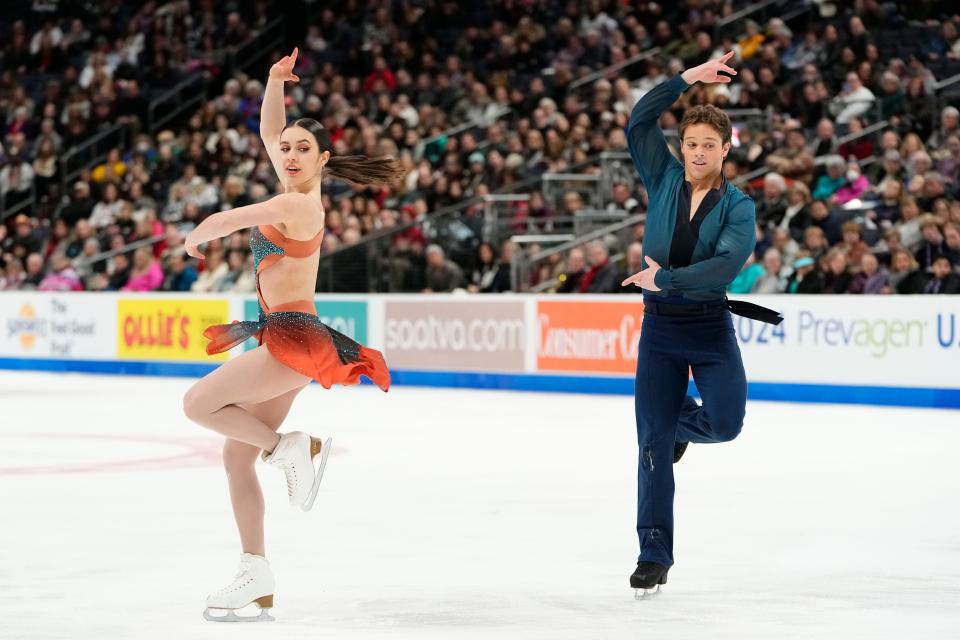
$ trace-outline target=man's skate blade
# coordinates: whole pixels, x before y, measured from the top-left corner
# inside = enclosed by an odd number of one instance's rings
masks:
[[[653,588],[648,589],[642,588],[634,588],[634,594],[635,600],[641,601],[642,600],[650,600],[661,594],[660,584]]]
[[[323,475],[328,456],[330,452],[332,443],[332,438],[327,438],[322,445],[319,464],[316,470],[314,482],[311,488],[310,494],[305,502],[301,507],[304,512],[309,511],[312,507],[316,498],[321,480]]]
[[[202,614],[205,620],[216,622],[262,622],[275,621],[275,618],[269,614],[270,609],[259,609],[259,615],[239,615],[235,612],[242,610],[218,609],[207,607]],[[215,613],[223,615],[214,615]]]

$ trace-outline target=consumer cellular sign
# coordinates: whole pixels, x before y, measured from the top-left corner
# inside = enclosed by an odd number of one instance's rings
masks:
[[[537,305],[538,339],[537,368],[541,371],[595,372],[629,374],[635,372],[643,308],[643,303],[625,295],[624,300],[615,302],[580,300],[539,301]]]
[[[523,371],[526,348],[523,301],[515,301],[478,304],[465,301],[389,301],[385,302],[385,323],[384,327],[385,355],[390,367],[402,369],[465,371]]]

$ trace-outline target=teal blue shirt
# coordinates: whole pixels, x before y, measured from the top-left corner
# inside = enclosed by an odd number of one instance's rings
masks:
[[[701,301],[723,299],[728,285],[735,279],[754,249],[756,238],[755,206],[753,200],[729,182],[720,200],[703,220],[690,265],[682,267],[669,267],[670,248],[676,221],[678,197],[684,182],[684,167],[670,152],[658,122],[660,115],[672,105],[689,85],[678,75],[648,92],[634,107],[626,132],[629,151],[648,194],[649,204],[643,242],[644,256],[649,256],[662,266],[654,279],[661,292],[644,291],[655,296],[681,297],[691,301]]]

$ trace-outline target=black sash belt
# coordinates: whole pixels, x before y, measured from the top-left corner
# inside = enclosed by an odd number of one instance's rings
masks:
[[[748,302],[730,300],[725,298],[725,307],[733,314],[774,325],[779,325],[784,319],[780,313],[774,310]]]
[[[779,312],[746,301],[735,301],[725,298],[721,301],[685,304],[663,303],[651,301],[644,301],[644,312],[654,315],[671,316],[675,317],[704,315],[712,310],[724,308],[734,314],[778,326],[783,320],[783,316]]]

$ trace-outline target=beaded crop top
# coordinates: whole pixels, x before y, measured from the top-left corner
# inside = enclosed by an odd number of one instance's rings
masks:
[[[257,292],[261,308],[264,313],[283,311],[301,311],[309,313],[315,313],[312,301],[308,300],[285,303],[269,308],[263,298],[260,288],[259,274],[285,257],[298,258],[307,258],[314,254],[321,245],[324,231],[321,229],[311,240],[299,240],[288,238],[272,225],[261,225],[253,229],[249,243],[254,259],[254,269]]]

